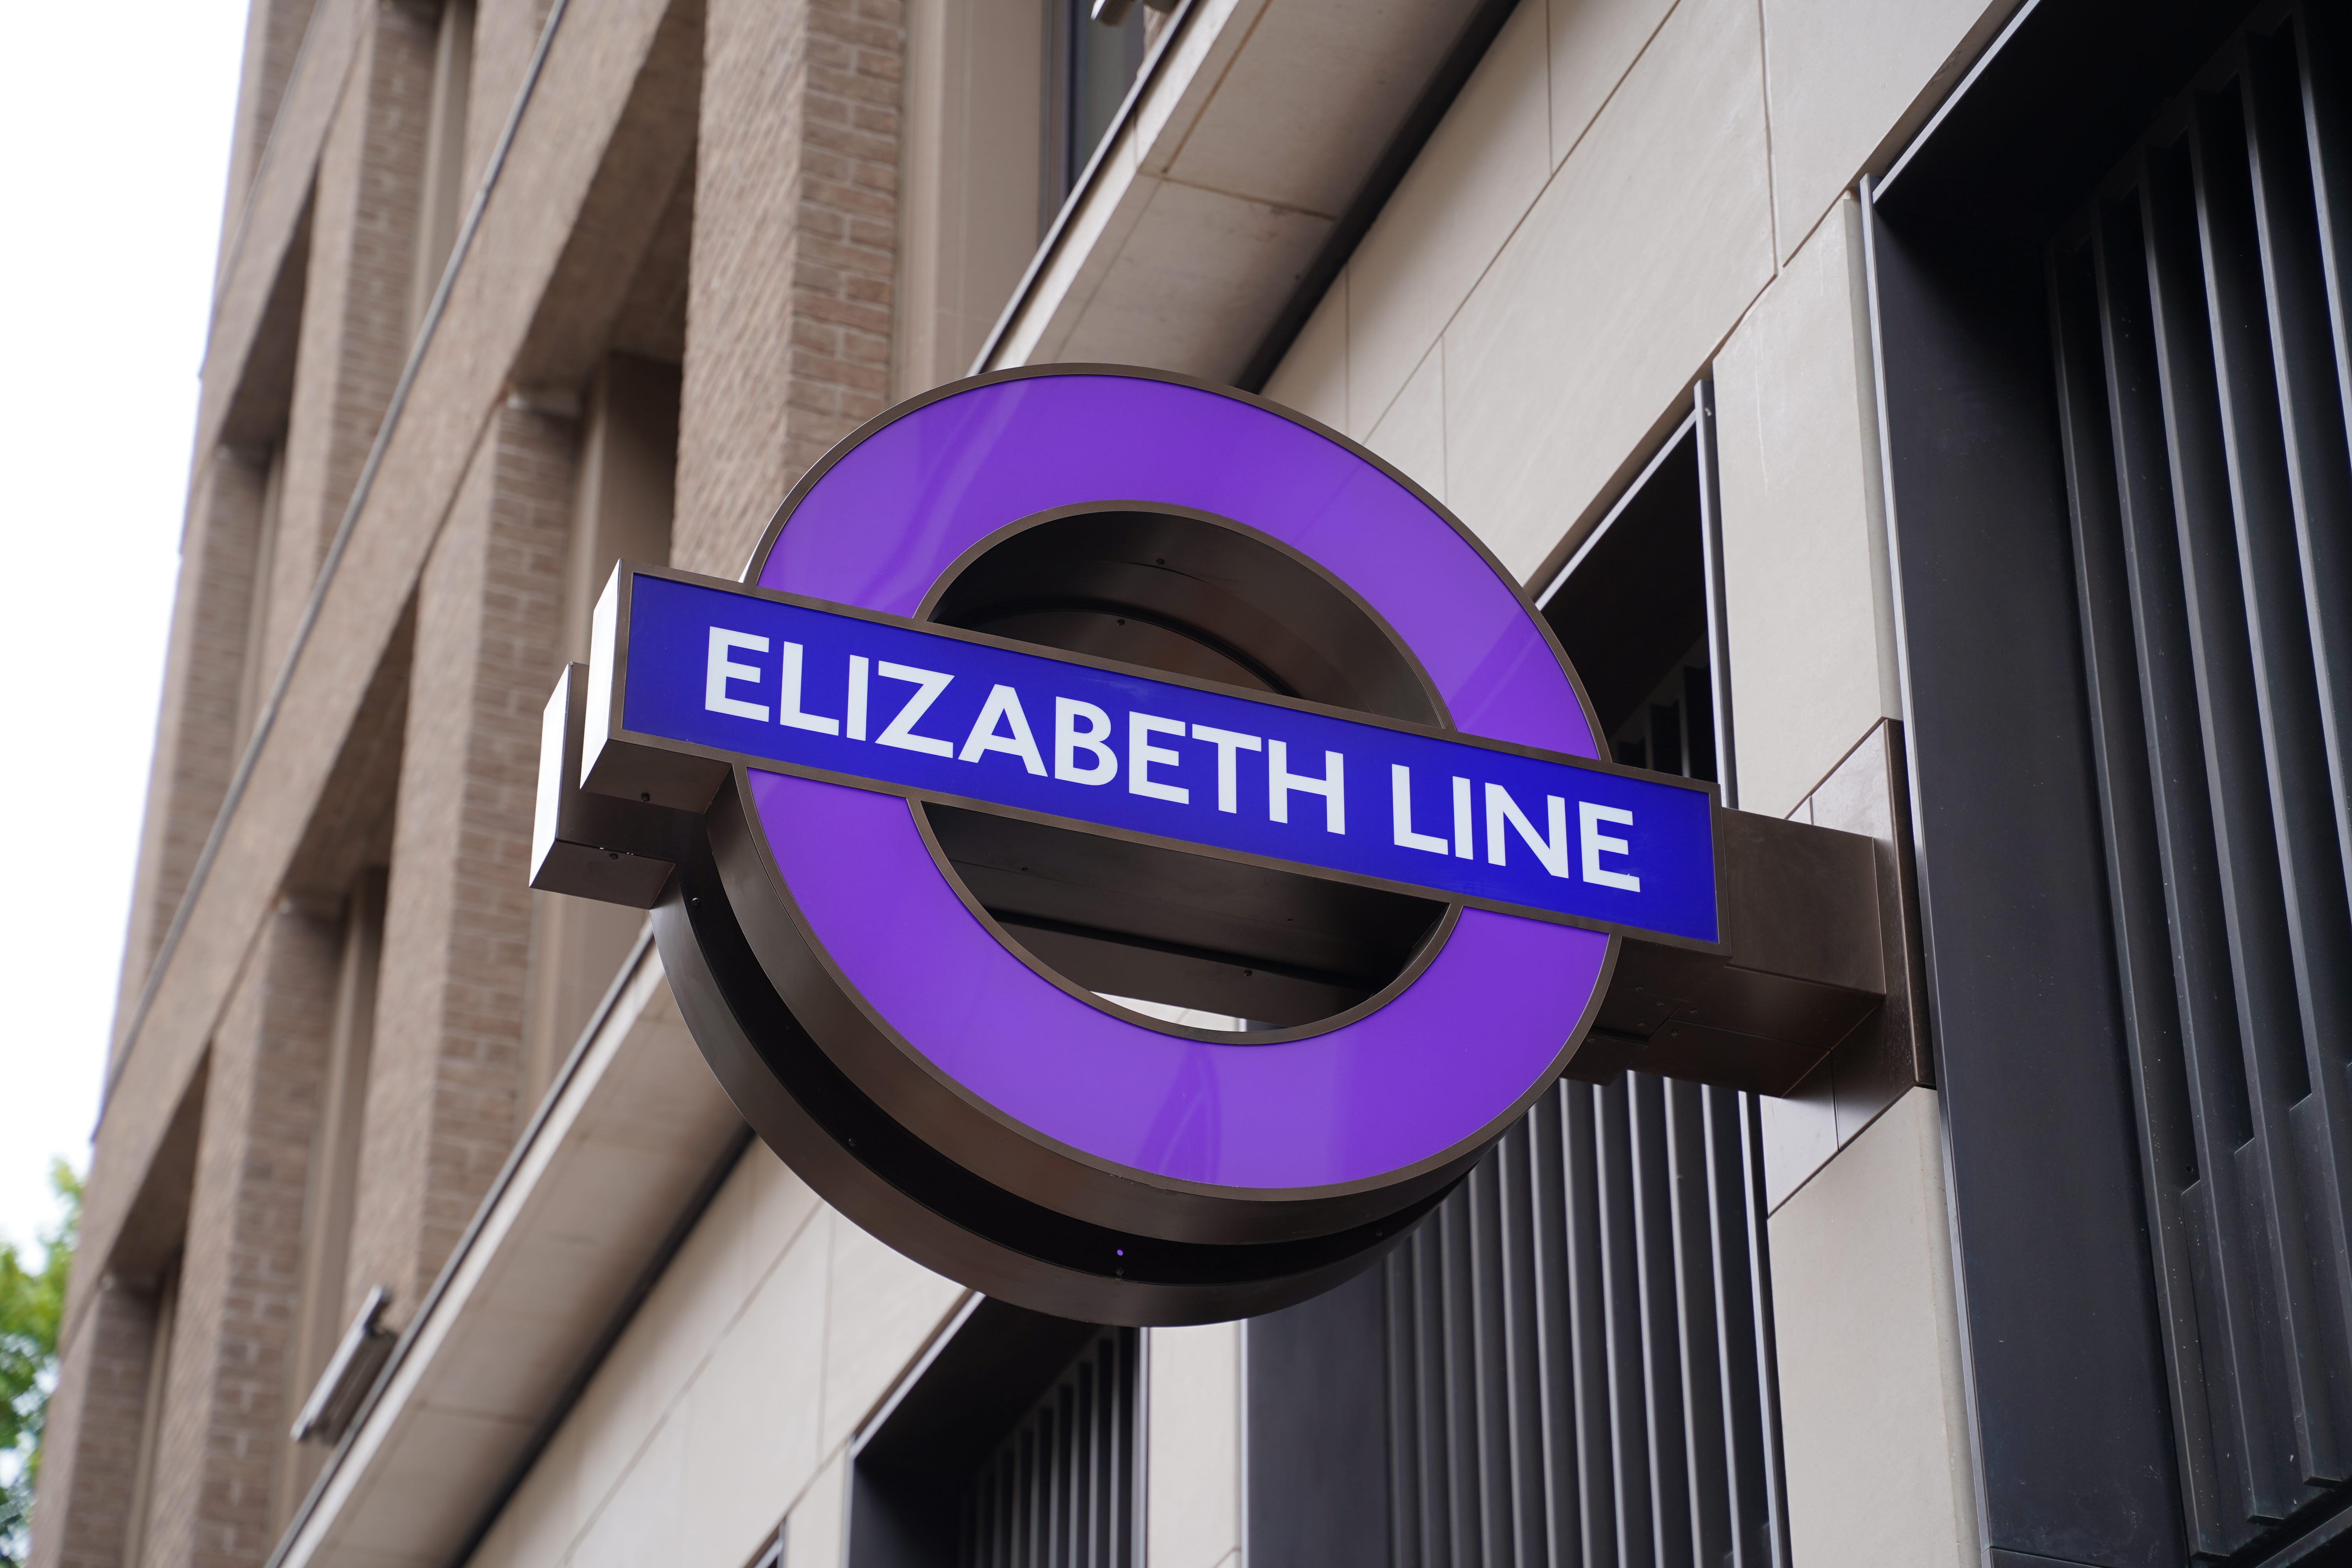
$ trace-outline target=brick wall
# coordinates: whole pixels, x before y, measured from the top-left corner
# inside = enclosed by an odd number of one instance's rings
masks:
[[[709,7],[673,561],[688,570],[736,574],[791,484],[836,440],[887,405],[895,253],[903,8],[898,0],[712,0]]]
[[[393,825],[382,970],[347,1276],[352,1297],[380,1281],[393,1287],[394,1323],[412,1314],[507,1157],[522,1118],[531,897],[524,885],[542,701],[556,668],[578,431],[572,417],[512,403],[487,416],[440,400],[410,417],[483,431],[453,495],[394,495],[438,534],[414,584],[415,640]],[[309,1165],[338,957],[333,919],[283,902],[253,929],[184,949],[174,963],[215,965],[229,999],[210,1029],[184,1223],[184,1258],[160,1408],[145,1412],[156,1305],[137,1280],[98,1292],[68,1348],[38,1527],[41,1567],[121,1568],[143,1419],[158,1424],[139,1568],[257,1568],[272,1547],[273,1485],[301,1388],[287,1371],[299,1301]],[[700,110],[674,557],[688,566],[733,571],[794,478],[887,399],[902,44],[898,0],[709,0]],[[134,997],[236,765],[249,626],[258,615],[260,684],[275,676],[410,349],[409,288],[438,8],[407,0],[351,0],[361,36],[315,166],[262,176],[313,182],[272,568],[257,585],[253,564],[267,468],[248,454],[214,450],[198,466],[125,989]],[[468,187],[503,121],[548,0],[480,0]],[[240,123],[239,194],[284,88],[310,0],[257,0]],[[121,1237],[152,1230],[154,1148],[111,1157]],[[260,779],[248,804],[336,833],[333,805]],[[372,665],[327,626],[307,655],[363,682]],[[436,348],[437,357],[481,355],[478,334]],[[599,9],[576,3],[566,26],[594,30]],[[468,262],[476,279],[509,263],[495,251]],[[596,363],[611,345],[583,341],[569,359]],[[348,737],[297,731],[309,747],[343,748]],[[219,878],[247,876],[233,843]]]
[[[420,582],[408,726],[402,756],[375,1038],[347,1300],[378,1282],[393,1287],[394,1321],[412,1313],[509,1152],[519,1126],[530,921],[527,861],[536,782],[540,716],[556,666],[576,434],[572,420],[509,407],[493,418]]]
[[[121,1006],[135,1002],[212,826],[238,757],[238,718],[267,461],[221,448],[202,467],[192,489],[150,787],[121,987]]]
[[[501,132],[543,27],[552,0],[477,0],[471,90],[467,115],[463,188],[469,200]]]
[[[120,1568],[131,1500],[153,1345],[157,1302],[153,1291],[110,1278],[101,1284],[74,1356],[66,1363],[49,1407],[28,1568]]]
[[[251,184],[277,117],[317,0],[254,0],[248,17],[241,96],[232,139],[231,167],[223,234],[224,249],[235,232],[247,192]]]
[[[294,399],[284,444],[283,500],[267,596],[261,665],[273,674],[282,660],[391,399],[410,345],[409,301],[436,33],[433,14],[402,3],[371,3],[355,72],[319,161],[304,308],[296,358]]]
[[[163,1413],[148,1506],[142,1562],[210,1568],[255,1568],[268,1556],[275,1458],[302,1393],[287,1387],[287,1360],[300,1289],[300,1259],[310,1150],[323,1076],[340,950],[334,923],[288,907],[270,921],[215,1037],[170,1352]]]

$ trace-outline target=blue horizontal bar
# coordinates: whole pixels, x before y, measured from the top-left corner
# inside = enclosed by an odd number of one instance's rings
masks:
[[[632,733],[740,755],[750,763],[869,783],[894,792],[958,799],[1405,887],[1537,914],[1711,942],[1717,940],[1710,797],[1704,790],[1539,756],[1096,666],[969,637],[640,574],[635,576],[627,634],[622,722]]]

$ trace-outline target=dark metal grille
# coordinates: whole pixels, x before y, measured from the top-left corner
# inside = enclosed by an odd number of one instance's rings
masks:
[[[1125,1568],[1134,1561],[1134,1397],[1138,1336],[1133,1330],[1105,1329],[1092,1341],[979,1468],[961,1498],[958,1568]]]
[[[2128,1028],[2189,1544],[2202,1559],[2258,1560],[2342,1497],[2352,1470],[2352,473],[2346,421],[2352,393],[2343,269],[2352,236],[2352,146],[2345,123],[2352,63],[2341,6],[2310,5],[2242,34],[2052,248],[2051,291],[2118,973]]]
[[[1753,1097],[1627,1073],[1609,1088],[1562,1082],[1385,1265],[1391,1560],[1395,1568],[1486,1568],[1615,1564],[1778,1564],[1786,1561],[1767,1306],[1760,1155]]]
[[[1713,781],[1717,776],[1715,758],[1716,731],[1708,648],[1702,640],[1611,736],[1611,747],[1616,761],[1635,767]]]

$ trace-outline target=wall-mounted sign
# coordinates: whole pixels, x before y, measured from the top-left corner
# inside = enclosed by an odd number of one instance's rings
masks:
[[[551,703],[536,885],[652,905],[663,960],[695,1037],[752,1125],[832,1203],[914,1258],[990,1293],[1069,1316],[1132,1323],[1213,1320],[1297,1300],[1360,1267],[1443,1194],[1559,1073],[1590,1026],[1622,935],[1719,963],[1716,810],[1711,787],[1601,763],[1591,712],[1548,627],[1481,545],[1423,490],[1344,438],[1260,400],[1169,375],[1090,366],[976,377],[901,405],[849,437],[793,489],[740,584],[624,564],[599,605],[593,657]]]
[[[668,763],[670,755],[711,759],[1270,863],[1566,923],[1632,927],[1712,943],[1717,934],[1709,800],[1703,787],[1280,697],[1150,675],[1109,661],[1035,651],[997,638],[625,564],[600,615],[600,646],[625,647],[590,710],[585,784],[612,793],[669,774],[660,803],[709,797],[697,768]]]

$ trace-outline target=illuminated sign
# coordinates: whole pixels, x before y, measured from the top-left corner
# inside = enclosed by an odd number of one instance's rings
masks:
[[[598,606],[593,655],[551,703],[535,884],[651,906],[663,963],[696,1040],[752,1125],[835,1205],[913,1258],[988,1292],[1069,1317],[1138,1323],[1217,1320],[1296,1301],[1360,1268],[1437,1200],[1557,1077],[1589,1028],[1624,932],[1721,962],[1713,787],[1602,763],[1591,712],[1548,627],[1481,544],[1427,494],[1345,438],[1259,399],[1154,372],[1063,365],[974,378],[900,405],[845,441],[794,488],[739,584],[624,564]]]
[[[618,700],[602,713],[602,745],[676,745],[699,754],[926,799],[1004,811],[1433,894],[1506,912],[1712,942],[1717,938],[1711,820],[1703,786],[1324,708],[1037,651],[993,638],[625,566],[599,621],[627,627]]]

